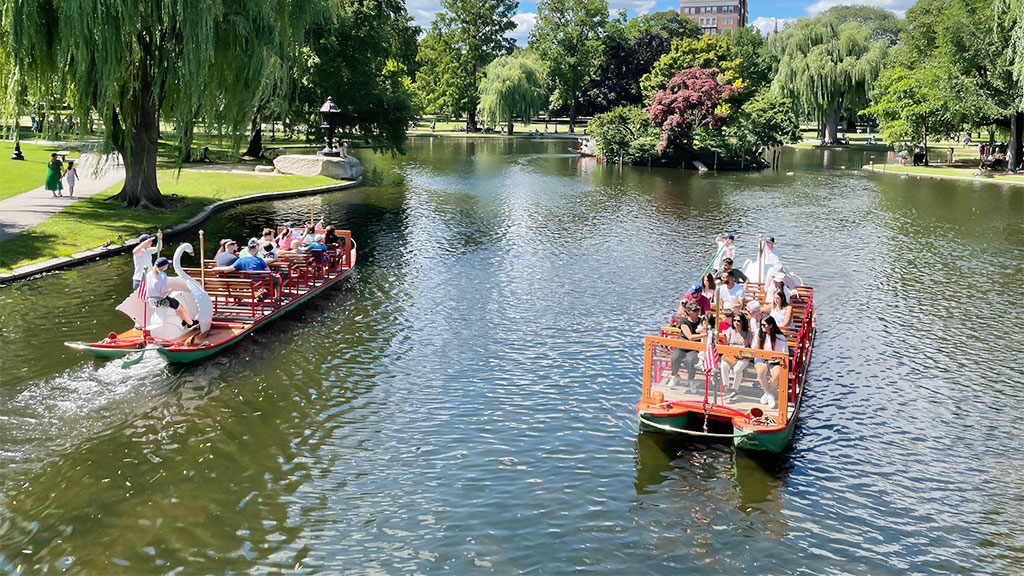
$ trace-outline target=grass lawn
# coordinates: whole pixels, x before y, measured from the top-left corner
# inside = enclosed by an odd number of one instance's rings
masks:
[[[936,177],[975,179],[977,168],[971,167],[960,168],[954,167],[915,166],[892,164],[884,165],[876,164],[874,171],[880,173],[919,175],[926,175]],[[994,181],[1024,184],[1024,174],[1008,175],[1004,173],[991,174],[987,173],[976,179],[983,181]]]
[[[9,160],[14,148],[14,143],[10,141],[0,141],[0,176],[0,200],[23,193],[43,185],[48,171],[47,167],[51,153],[68,149],[55,146],[42,146],[34,144],[22,143],[20,148],[26,160],[22,161]],[[78,151],[72,150],[67,160],[77,160],[80,156]]]
[[[157,211],[144,211],[126,208],[115,202],[102,200],[119,192],[120,183],[103,192],[70,205],[44,222],[0,244],[0,271],[8,272],[13,268],[58,256],[65,256],[99,246],[108,241],[116,242],[135,237],[143,232],[166,228],[185,221],[197,214],[202,208],[220,200],[251,195],[263,192],[293,190],[335,184],[339,181],[323,176],[268,175],[183,171],[176,180],[174,170],[162,170],[157,172],[161,191],[169,200],[172,194],[178,195],[173,208]]]

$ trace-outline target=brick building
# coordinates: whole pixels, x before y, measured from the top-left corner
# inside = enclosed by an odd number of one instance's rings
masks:
[[[748,11],[747,0],[681,0],[681,6],[680,11],[682,15],[696,21],[706,34],[716,35],[725,30],[734,30],[738,28],[747,26],[748,20]]]

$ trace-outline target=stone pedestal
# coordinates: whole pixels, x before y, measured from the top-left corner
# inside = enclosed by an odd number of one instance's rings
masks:
[[[362,175],[363,171],[362,165],[356,158],[349,156],[343,158],[309,155],[283,155],[274,160],[274,167],[282,173],[309,176],[322,175],[341,180],[354,180]]]

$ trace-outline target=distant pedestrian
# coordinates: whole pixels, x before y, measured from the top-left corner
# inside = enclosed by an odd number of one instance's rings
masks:
[[[436,127],[436,122],[435,120],[431,120],[430,124],[430,128],[431,132],[434,132]]]
[[[67,182],[69,191],[69,198],[73,197],[74,190],[76,182],[78,178],[77,169],[74,164],[74,161],[69,161],[67,168],[65,172],[65,178]]]
[[[954,157],[954,149],[953,147],[949,147],[947,153],[947,164],[951,166],[953,165]]]
[[[57,154],[53,153],[48,164],[48,172],[45,184],[45,188],[50,191],[54,197],[62,197],[63,186],[61,181],[63,174],[63,163],[57,158]]]

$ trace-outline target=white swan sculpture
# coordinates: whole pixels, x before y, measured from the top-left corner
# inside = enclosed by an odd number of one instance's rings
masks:
[[[201,285],[181,268],[180,260],[183,253],[194,254],[191,244],[185,243],[176,248],[173,258],[173,266],[177,276],[168,278],[168,286],[171,291],[170,296],[175,298],[188,311],[189,315],[198,320],[200,324],[200,332],[205,334],[210,329],[213,312],[212,301]],[[137,327],[144,326],[143,320],[146,316],[145,327],[152,336],[167,339],[176,339],[189,331],[181,326],[180,319],[175,311],[165,307],[157,308],[139,298],[137,291],[133,291],[116,309],[131,317]]]

